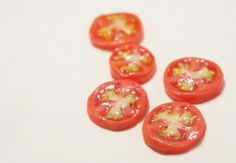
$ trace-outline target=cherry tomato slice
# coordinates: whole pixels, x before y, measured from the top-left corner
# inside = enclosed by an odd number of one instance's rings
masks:
[[[211,99],[218,95],[222,91],[224,84],[224,79],[223,74],[219,66],[215,63],[211,61],[205,59],[199,58],[190,57],[178,59],[170,63],[167,68],[164,75],[164,83],[166,92],[173,100],[178,101],[183,101],[191,103],[200,103]]]
[[[135,43],[137,44],[141,42],[143,38],[143,30],[142,25],[140,20],[137,16],[130,13],[113,13],[111,14],[101,15],[96,18],[95,19],[90,29],[90,38],[93,45],[99,48],[106,50],[111,50],[115,48],[117,46],[122,44],[131,43]]]
[[[110,58],[110,68],[111,74],[114,79],[129,79],[134,80],[141,84],[147,81],[152,77],[155,72],[156,69],[154,55],[153,57],[152,53],[145,48],[141,46],[133,44],[127,44],[118,47],[114,50]]]
[[[146,93],[142,87],[136,82],[132,80],[116,80],[114,81],[106,82],[95,89],[88,99],[88,109],[87,107],[88,114],[91,120],[98,125],[104,128],[112,130],[122,130],[127,129],[133,126],[139,122],[144,116],[148,109],[149,105],[148,99]]]
[[[153,149],[158,152],[166,154],[174,154],[186,152],[198,144],[203,137],[206,130],[206,126],[205,121],[199,110],[194,106],[190,104],[181,102],[173,102],[160,105],[151,111],[146,117],[144,121],[142,130],[143,132],[143,137],[146,144]]]

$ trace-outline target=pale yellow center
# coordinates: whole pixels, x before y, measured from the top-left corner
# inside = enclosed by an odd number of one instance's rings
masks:
[[[166,122],[168,125],[169,126],[161,131],[161,136],[166,138],[171,137],[175,137],[176,139],[180,139],[182,135],[181,134],[179,130],[179,128],[183,128],[183,125],[187,125],[193,123],[193,121],[195,118],[190,111],[184,111],[184,113],[183,114],[177,113],[179,112],[169,110],[165,110],[165,111],[157,113],[154,117],[152,121],[152,123],[154,123],[160,120]]]
[[[112,38],[112,31],[113,29],[117,29],[123,31],[127,34],[129,35],[133,33],[135,26],[135,25],[131,23],[127,23],[123,16],[120,16],[115,15],[111,16],[108,16],[108,19],[112,20],[112,24],[108,25],[109,26],[101,27],[98,31],[98,35],[103,37],[104,38],[108,40],[111,40]],[[120,39],[120,35],[116,36],[117,37],[113,39],[117,40]]]
[[[183,78],[179,79],[178,84],[179,87],[183,90],[192,91],[194,87],[194,80],[203,79],[209,82],[212,81],[213,77],[213,76],[215,73],[215,72],[209,69],[205,66],[201,68],[201,69],[197,71],[193,71],[189,70],[189,66],[190,65],[186,64],[179,63],[177,68],[174,68],[173,71],[173,76],[177,76],[184,75],[188,78]]]
[[[114,102],[114,103],[111,107],[107,113],[107,117],[110,118],[114,119],[118,119],[123,117],[123,113],[122,109],[123,109],[128,106],[128,105],[133,104],[136,102],[137,98],[134,94],[131,94],[131,93],[125,96],[124,97],[116,94],[115,91],[111,90],[112,91],[106,91],[103,95],[103,99],[106,100],[108,99]]]
[[[150,59],[151,60],[149,55],[147,54],[149,53],[144,53],[143,55],[139,54],[140,52],[136,51],[138,52],[125,51],[121,51],[117,54],[118,55],[113,58],[116,60],[118,60],[123,59],[129,62],[129,63],[120,67],[120,70],[123,72],[127,72],[127,73],[131,72],[135,72],[140,71],[141,67],[139,65],[141,62],[146,64],[150,63]]]

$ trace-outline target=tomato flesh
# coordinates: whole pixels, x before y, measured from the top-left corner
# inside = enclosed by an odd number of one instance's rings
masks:
[[[149,80],[154,74],[156,69],[155,60],[153,54],[145,48],[141,46],[132,44],[127,44],[118,47],[114,50],[110,58],[110,68],[111,74],[114,79],[129,79],[134,80],[141,84]]]
[[[163,104],[157,107],[150,112],[147,116],[144,121],[143,128],[143,135],[145,143],[153,149],[158,152],[168,154],[175,154],[185,152],[189,150],[198,144],[204,135],[205,134],[206,126],[205,121],[199,110],[194,106],[190,104],[181,102],[174,102],[170,103]]]
[[[139,18],[135,15],[128,13],[111,13],[113,14],[108,14],[99,16],[95,19],[90,29],[90,35],[91,41],[93,45],[102,49],[108,50],[112,50],[113,49],[117,46],[122,44],[131,43],[140,43],[143,37],[143,30],[141,22]]]
[[[149,106],[147,96],[145,92],[137,82],[130,80],[118,80],[114,81],[108,82],[101,85],[89,96],[88,101],[88,114],[91,120],[100,126],[108,129],[115,130],[121,130],[129,128],[133,126],[141,120],[146,112]]]
[[[222,91],[224,83],[223,74],[219,66],[215,63],[206,59],[189,57],[190,58],[183,58],[176,60],[169,64],[165,72],[164,78],[164,82],[166,93],[174,100],[179,101],[183,101],[193,103],[200,103],[208,100],[218,95]]]

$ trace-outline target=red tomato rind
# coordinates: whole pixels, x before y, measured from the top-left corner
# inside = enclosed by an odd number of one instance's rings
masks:
[[[144,35],[143,28],[141,21],[138,16],[135,15],[130,13],[124,12],[120,12],[122,13],[114,13],[101,15],[95,18],[90,28],[89,32],[91,43],[96,47],[105,50],[112,50],[119,46],[126,44],[131,44],[131,43],[135,44],[139,44],[143,39]],[[115,14],[120,14],[128,16],[126,17],[131,17],[136,20],[136,24],[138,31],[135,35],[135,36],[131,38],[125,42],[121,43],[119,43],[112,41],[105,41],[99,38],[95,33],[97,30],[97,22],[103,18],[108,16],[111,15],[117,15]]]
[[[117,131],[124,130],[130,128],[134,126],[143,119],[149,107],[149,103],[147,95],[145,91],[137,82],[130,80],[116,80],[114,81],[110,81],[103,84],[102,84],[96,88],[88,98],[87,107],[87,112],[90,119],[97,125],[106,129]],[[106,88],[109,85],[114,84],[117,83],[128,83],[129,86],[133,88],[141,95],[139,101],[142,107],[140,109],[139,107],[139,112],[130,118],[129,119],[119,120],[112,120],[105,117],[99,116],[95,113],[94,109],[96,109],[95,107],[95,103],[99,90]]]
[[[205,134],[206,130],[206,124],[204,118],[199,110],[194,106],[188,103],[180,102],[172,102],[170,103],[166,103],[158,106],[151,111],[146,117],[143,124],[142,131],[145,144],[155,151],[159,153],[166,154],[178,154],[186,152],[197,146],[202,140]],[[198,134],[196,138],[190,140],[176,141],[166,139],[156,135],[150,131],[149,125],[152,118],[153,118],[153,114],[163,110],[164,106],[167,106],[171,104],[176,104],[189,107],[191,112],[197,115],[198,123]]]
[[[114,49],[111,56],[109,60],[110,66],[110,72],[113,78],[118,80],[121,79],[128,79],[133,80],[139,83],[139,84],[143,84],[152,78],[156,71],[156,64],[154,55],[148,50],[145,48],[139,45],[131,44],[126,44],[121,46],[120,46]],[[151,58],[151,62],[149,67],[145,70],[131,73],[132,74],[126,74],[120,71],[113,63],[114,62],[113,59],[115,55],[118,51],[135,49],[135,48],[139,49],[143,49],[141,50],[144,51],[149,54],[150,58]]]
[[[165,91],[169,97],[175,101],[182,101],[194,104],[196,104],[208,101],[208,100],[212,99],[217,96],[222,92],[224,85],[224,76],[222,71],[220,67],[215,63],[211,61],[206,59],[202,59],[210,65],[214,67],[216,71],[216,75],[213,82],[210,84],[208,89],[204,91],[183,91],[174,87],[169,81],[168,79],[169,75],[168,76],[169,72],[173,70],[172,67],[185,59],[190,59],[188,58],[195,59],[200,59],[202,58],[190,57],[185,57],[187,58],[182,58],[175,60],[168,65],[165,71],[164,76],[164,83]]]

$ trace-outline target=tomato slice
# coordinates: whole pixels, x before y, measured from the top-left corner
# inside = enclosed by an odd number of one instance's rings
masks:
[[[198,144],[203,137],[206,130],[206,126],[205,121],[199,110],[194,106],[190,104],[181,102],[173,102],[160,105],[151,111],[146,117],[144,121],[142,131],[143,129],[143,137],[146,144],[156,151],[161,153],[168,154],[174,154],[186,152]]]
[[[169,64],[165,72],[164,77],[164,82],[166,93],[174,100],[179,101],[183,101],[191,103],[200,103],[211,99],[218,95],[222,91],[224,84],[224,79],[223,74],[219,66],[215,63],[211,61],[205,59],[199,58],[190,57],[186,58],[181,58],[174,61]]]
[[[146,93],[142,87],[136,82],[131,80],[116,80],[114,81],[106,82],[95,89],[88,99],[88,109],[87,107],[88,114],[91,120],[98,125],[104,128],[112,130],[123,130],[129,128],[133,126],[141,120],[144,116],[148,109],[149,105],[148,99]]]
[[[95,19],[90,29],[90,38],[93,45],[99,48],[107,50],[111,50],[115,48],[116,46],[127,43],[135,43],[137,44],[141,42],[143,38],[143,30],[142,25],[140,20],[137,16],[130,13],[113,13],[111,14],[101,15],[96,18]]]
[[[139,45],[131,44],[127,44],[118,47],[114,50],[110,58],[110,68],[111,74],[114,79],[129,79],[134,80],[141,84],[147,81],[152,77],[155,72],[156,69],[154,55],[153,57],[152,53],[145,48]]]

